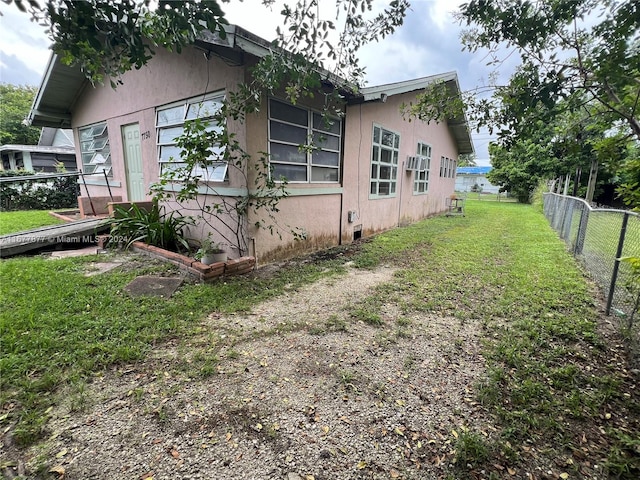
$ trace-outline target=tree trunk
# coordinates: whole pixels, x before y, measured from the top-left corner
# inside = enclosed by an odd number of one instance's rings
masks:
[[[588,203],[592,203],[594,194],[597,176],[598,170],[598,163],[597,159],[593,159],[591,164],[588,187],[587,186],[587,191],[585,199]]]

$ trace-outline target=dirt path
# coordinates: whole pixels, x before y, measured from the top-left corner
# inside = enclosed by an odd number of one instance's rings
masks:
[[[57,410],[50,425],[53,432],[46,449],[32,449],[27,471],[51,470],[64,474],[64,479],[287,479],[333,479],[444,478],[453,455],[453,441],[468,425],[490,436],[491,429],[479,407],[472,401],[472,386],[484,372],[477,325],[453,319],[402,314],[396,305],[386,305],[379,314],[385,323],[376,327],[353,319],[349,312],[378,286],[393,281],[393,268],[382,268],[372,271],[350,269],[347,275],[318,282],[256,306],[253,312],[245,315],[211,315],[201,326],[201,334],[187,343],[168,344],[156,350],[148,361],[114,371],[93,381],[80,403],[82,411],[69,411],[76,398]]]

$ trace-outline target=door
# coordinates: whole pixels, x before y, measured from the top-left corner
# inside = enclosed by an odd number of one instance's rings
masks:
[[[139,124],[135,124],[127,125],[122,127],[122,132],[126,180],[128,196],[128,201],[140,201],[145,199],[145,194],[143,168],[141,154],[141,144]]]

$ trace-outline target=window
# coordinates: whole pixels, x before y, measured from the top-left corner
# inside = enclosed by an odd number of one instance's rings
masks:
[[[418,194],[427,193],[428,189],[429,178],[431,162],[431,146],[420,142],[417,145],[417,149],[418,167],[415,171],[414,184],[414,194]]]
[[[381,127],[374,125],[373,132],[370,190],[370,196],[395,196],[396,190],[400,135],[387,130]]]
[[[101,123],[85,127],[79,129],[80,148],[84,174],[98,174],[112,176],[110,149],[107,126],[105,121]]]
[[[158,161],[160,165],[160,174],[180,168],[184,168],[187,164],[181,161],[181,148],[176,145],[176,138],[183,134],[185,121],[199,118],[212,120],[207,127],[207,131],[214,131],[222,133],[223,127],[216,124],[212,118],[220,109],[224,100],[224,93],[217,93],[190,99],[161,107],[156,110],[156,120],[158,155]],[[205,181],[222,182],[226,180],[228,164],[223,160],[224,149],[216,144],[209,149],[212,154],[208,157],[212,164],[205,166],[200,165],[193,168],[192,174],[199,176]]]
[[[447,157],[442,156],[440,166],[440,177],[451,178],[455,178],[456,168],[456,160],[451,159]]]
[[[270,98],[269,107],[269,145],[270,163],[273,169],[273,176],[277,179],[284,177],[290,182],[339,182],[340,151],[342,126],[341,120],[324,116],[319,113],[278,101]]]

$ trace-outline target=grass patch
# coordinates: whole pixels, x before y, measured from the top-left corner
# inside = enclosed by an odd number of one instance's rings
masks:
[[[637,418],[625,373],[622,355],[613,356],[596,334],[597,311],[592,292],[574,261],[541,214],[529,206],[512,203],[467,200],[466,217],[437,217],[380,235],[362,244],[360,252],[349,257],[359,268],[372,268],[385,262],[400,267],[391,282],[377,287],[372,295],[346,308],[351,318],[378,327],[373,339],[381,345],[397,345],[411,336],[413,315],[432,314],[480,324],[484,335],[483,354],[487,364],[487,375],[476,387],[476,398],[496,422],[490,438],[471,431],[462,433],[456,442],[457,468],[468,468],[470,477],[496,474],[493,466],[508,457],[510,466],[531,457],[528,449],[533,444],[539,454],[578,453],[609,468],[610,473],[631,478],[639,472],[638,429],[629,419]],[[53,262],[38,258],[8,260],[0,263],[0,274],[11,281],[0,282],[0,401],[5,407],[0,420],[5,426],[17,421],[16,438],[24,443],[37,439],[46,428],[46,409],[60,400],[56,395],[70,385],[80,385],[111,365],[139,360],[155,345],[170,338],[185,338],[200,333],[199,323],[210,312],[241,312],[250,310],[256,303],[326,277],[345,273],[343,262],[326,255],[311,262],[290,265],[268,278],[238,278],[207,285],[185,285],[170,299],[130,299],[122,289],[136,274],[169,274],[167,265],[142,262],[92,278],[82,276],[87,263],[96,258],[66,259]],[[214,374],[223,344],[216,343],[199,361],[185,366],[195,378]],[[350,370],[336,372],[337,387],[346,393],[356,393],[364,380]],[[317,334],[347,330],[347,321],[334,315],[311,331]],[[393,323],[382,317],[387,305],[398,309],[404,315]],[[403,369],[411,371],[416,360],[407,356]],[[282,326],[282,332],[303,326]],[[79,391],[78,404],[84,402]]]
[[[64,223],[63,221],[50,215],[48,210],[44,211],[35,210],[31,211],[14,211],[0,212],[0,235],[4,235],[17,232],[33,229],[50,225],[55,225]]]
[[[460,463],[475,468],[484,463],[489,472],[498,448],[486,449],[492,442],[509,445],[513,463],[526,454],[526,442],[533,442],[551,451],[561,444],[569,450],[582,448],[580,437],[587,429],[591,435],[597,434],[588,425],[608,426],[602,420],[602,412],[626,407],[621,392],[621,373],[615,361],[604,357],[603,345],[596,332],[598,313],[592,291],[573,259],[540,212],[529,206],[514,203],[467,200],[465,217],[438,217],[378,236],[363,246],[362,265],[369,268],[383,262],[402,264],[392,285],[388,285],[358,306],[357,317],[365,321],[385,303],[395,303],[406,313],[426,313],[478,321],[485,331],[483,354],[487,361],[487,375],[476,389],[478,399],[497,419],[501,428],[498,438],[488,442],[473,434],[461,436],[456,445]],[[626,434],[615,445],[596,447],[588,453],[603,463],[610,463],[612,472],[639,472],[640,460],[628,455],[632,442]],[[623,420],[613,431],[624,433],[629,425]],[[631,439],[638,439],[637,429]]]
[[[172,298],[159,301],[156,297],[131,297],[123,291],[124,286],[139,274],[166,275],[175,272],[172,266],[160,262],[130,261],[128,265],[94,277],[84,277],[85,267],[99,257],[89,256],[51,261],[40,257],[8,259],[0,263],[0,278],[12,280],[0,282],[0,404],[5,406],[0,422],[5,425],[17,422],[15,437],[20,444],[31,444],[44,433],[47,420],[46,410],[60,400],[57,395],[71,385],[90,380],[92,376],[111,366],[141,360],[153,346],[170,338],[183,338],[198,332],[198,325],[211,311],[230,312],[247,311],[258,302],[322,278],[344,272],[342,265],[331,260],[282,269],[269,279],[241,277],[211,284],[185,284]],[[217,352],[212,352],[193,374],[198,377],[213,374],[217,361]]]

